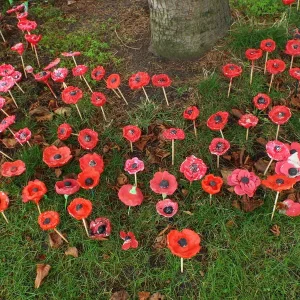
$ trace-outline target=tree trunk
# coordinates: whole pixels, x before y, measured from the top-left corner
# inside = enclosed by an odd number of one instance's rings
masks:
[[[160,56],[171,59],[194,59],[200,57],[215,44],[217,40],[223,37],[228,31],[230,24],[230,15],[229,0],[148,0],[150,8],[151,32],[151,51]]]

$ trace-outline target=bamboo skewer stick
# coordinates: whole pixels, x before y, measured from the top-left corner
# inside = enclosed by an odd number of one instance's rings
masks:
[[[89,237],[89,233],[86,221],[84,218],[82,219],[85,230],[88,237]]]
[[[54,231],[67,243],[69,243],[67,239],[64,237],[62,233],[55,228],[54,227]]]
[[[274,215],[276,208],[277,203],[279,196],[279,192],[277,192],[276,197],[274,203],[272,214],[271,216],[271,220],[273,220]]]
[[[6,222],[6,223],[10,223],[9,222],[4,212],[2,211],[1,213]]]
[[[23,57],[24,56],[20,55],[21,60],[24,73],[25,77],[26,79],[27,77],[27,71],[26,73],[24,62]]]
[[[18,108],[18,107],[17,103],[10,90],[9,91],[8,90],[9,94],[13,101],[16,107]]]
[[[169,105],[169,104],[166,92],[164,87],[162,87],[165,98],[167,105],[168,107]]]

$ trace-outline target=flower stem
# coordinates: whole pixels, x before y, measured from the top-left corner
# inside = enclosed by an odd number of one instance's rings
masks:
[[[19,90],[24,94],[26,93],[24,91],[19,84],[15,81],[15,83]]]
[[[130,144],[131,152],[133,152],[133,144],[130,140]]]
[[[24,73],[25,77],[26,79],[27,77],[27,71],[26,73],[24,62],[23,57],[24,56],[20,55],[21,60]]]
[[[266,52],[266,55],[264,69],[264,74],[266,74],[266,68],[268,57],[269,52]]]
[[[103,115],[104,120],[107,122],[107,120],[103,107],[102,106],[100,107]]]
[[[273,161],[273,159],[271,159],[268,165],[265,170],[263,175],[267,175],[265,174],[267,173],[269,168],[271,165]]]
[[[208,194],[210,195],[210,205],[212,205],[212,194]]]
[[[6,222],[6,223],[10,223],[9,222],[4,212],[2,211],[1,213]]]
[[[249,136],[249,128],[247,128],[246,133],[246,142],[248,140]]]
[[[220,160],[220,156],[218,154],[217,156],[217,168],[219,168]]]
[[[300,80],[296,80],[296,86],[295,91],[295,95],[296,97],[298,93],[299,81]],[[299,1],[300,1],[300,0],[299,0]]]
[[[119,88],[117,88],[117,89],[121,96],[124,101],[125,101],[126,105],[128,105],[128,103],[123,94]]]
[[[55,228],[54,227],[54,231],[67,243],[69,243],[67,239],[64,237],[62,233]]]
[[[1,30],[0,29],[0,34],[4,42],[6,42],[6,41],[3,35]]]
[[[294,57],[293,54],[291,58],[290,69],[293,67],[293,63]]]
[[[37,50],[35,45],[33,46],[35,53],[36,58],[39,68],[40,66],[40,64],[38,55]]]
[[[40,207],[38,203],[37,204],[37,208],[40,215],[42,213]]]
[[[195,137],[197,137],[197,133],[196,122],[197,121],[193,120],[193,125],[194,129]]]
[[[276,133],[276,137],[275,140],[278,140],[279,133],[280,127],[280,125],[278,124]]]
[[[175,141],[176,140],[172,139],[172,165],[174,165],[175,153]]]
[[[10,90],[8,91],[10,95],[10,96],[12,99],[16,107],[18,108],[18,107],[17,103]]]
[[[0,151],[1,154],[5,157],[11,160],[12,162],[13,160],[13,158],[12,158],[6,154],[4,152]]]
[[[66,87],[67,89],[67,84],[65,82],[62,83],[63,85],[64,90]]]
[[[277,202],[279,197],[279,193],[281,192],[277,192],[276,197],[274,203],[272,214],[271,217],[271,221],[273,219],[276,208]]]
[[[134,173],[135,181],[135,186],[137,186],[137,175],[138,174]]]
[[[230,78],[230,81],[228,91],[227,98],[229,98],[231,90],[233,78]]]
[[[47,87],[49,88],[52,94],[55,98],[56,100],[57,98],[57,97],[53,90],[48,82],[46,82]]]
[[[224,136],[222,130],[220,130],[220,133],[223,139],[224,139]]]
[[[150,103],[150,100],[147,94],[145,89],[144,88],[143,86],[142,88],[148,102]]]
[[[272,86],[272,85],[274,78],[274,74],[272,74],[270,83],[269,87],[269,91],[268,92],[270,93]]]
[[[8,118],[9,116],[2,108],[1,110]]]
[[[82,75],[82,77],[90,91],[91,91],[92,94],[93,92],[93,91],[90,86],[85,77]]]
[[[80,110],[76,102],[75,106],[81,119],[82,120],[83,120]]]
[[[167,105],[168,107],[169,105],[169,104],[166,92],[164,87],[162,87],[165,98]]]
[[[250,77],[250,85],[252,85],[253,78],[254,66],[254,60],[252,60],[252,63]]]
[[[82,219],[82,221],[87,235],[89,238],[89,233],[87,225],[85,218]]]
[[[181,272],[182,274],[184,270],[183,265],[183,258],[181,258]]]
[[[131,207],[130,205],[128,208],[128,215],[129,217]]]

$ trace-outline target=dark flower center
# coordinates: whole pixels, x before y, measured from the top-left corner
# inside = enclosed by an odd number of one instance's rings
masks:
[[[64,181],[64,185],[65,187],[69,187],[73,184],[69,181]]]
[[[278,179],[276,179],[276,184],[280,185],[284,183],[284,180],[280,178]]]
[[[34,192],[38,192],[38,187],[37,189],[36,187],[31,190]]]
[[[279,152],[281,151],[281,147],[279,146],[275,146],[274,149],[274,151]]]
[[[279,118],[281,118],[285,116],[285,113],[283,112],[279,112],[278,115]]]
[[[130,128],[129,132],[132,136],[135,132],[135,130],[131,129]]]
[[[164,213],[168,214],[172,214],[174,209],[173,208],[172,206],[168,206],[163,209]]]
[[[161,188],[166,189],[169,187],[169,181],[167,180],[162,180],[159,185]]]
[[[98,164],[93,160],[92,160],[90,161],[89,162],[89,166],[94,167]]]
[[[197,164],[196,163],[192,163],[190,166],[190,170],[194,173],[198,171],[199,169]]]
[[[279,64],[275,63],[273,65],[274,68],[278,68],[279,66]]]
[[[241,180],[242,183],[247,184],[248,184],[250,180],[249,179],[248,177],[242,177]]]
[[[214,119],[215,123],[221,123],[222,121],[222,117],[219,115],[215,116]]]
[[[265,104],[266,102],[265,98],[261,97],[258,98],[258,103],[261,104]]]
[[[140,82],[141,80],[142,79],[138,76],[136,76],[135,79],[136,82]]]
[[[82,209],[83,207],[83,205],[81,204],[77,204],[75,208],[76,211],[78,211]]]
[[[17,171],[18,168],[16,166],[12,166],[10,169],[11,172],[13,172]]]
[[[46,71],[42,71],[40,74],[42,75],[40,76],[44,76],[48,74],[47,73]]]
[[[88,187],[89,186],[93,185],[94,181],[92,178],[89,178],[85,179],[85,183]]]
[[[214,187],[218,184],[216,182],[212,180],[212,181],[209,182],[209,185],[213,187]]]
[[[271,47],[272,45],[272,43],[270,42],[268,42],[265,44],[267,47]]]
[[[90,135],[86,135],[85,134],[84,139],[86,142],[90,142],[92,139]]]
[[[291,168],[288,170],[288,174],[291,176],[296,176],[298,172],[299,171],[295,168]]]
[[[117,79],[116,78],[112,78],[111,81],[111,83],[113,83],[117,81]]]
[[[133,163],[131,167],[132,169],[136,169],[138,166],[138,164],[137,163]]]
[[[75,96],[77,94],[77,90],[74,90],[69,93],[71,96]]]
[[[192,115],[193,111],[192,109],[188,110],[187,109],[187,114],[190,115]]]
[[[126,241],[131,240],[131,237],[130,236],[126,236],[124,240]]]
[[[98,234],[102,234],[105,233],[106,229],[106,225],[102,225],[98,227],[97,232]]]
[[[180,238],[182,239],[178,240],[178,244],[182,247],[186,247],[187,245],[188,244],[186,239],[184,238]]]
[[[291,154],[297,153],[297,150],[295,149],[291,149],[290,151],[290,155]]]
[[[293,44],[293,49],[298,49],[299,46],[296,44],[294,46]]]
[[[231,65],[230,67],[229,65],[229,69],[232,71],[235,70],[235,66]]]
[[[25,132],[22,132],[19,137],[20,140],[26,139],[27,135]]]
[[[64,134],[66,130],[63,128],[60,129],[60,134]]]
[[[46,225],[50,224],[51,220],[50,218],[46,218],[43,222],[44,225]]]
[[[216,145],[216,150],[220,150],[218,151],[222,150],[222,149],[224,146],[222,142],[218,142]]]
[[[95,74],[96,77],[102,74],[102,72],[100,71],[96,71]]]
[[[56,160],[58,160],[62,158],[63,157],[59,154],[55,154],[53,158]]]
[[[177,134],[177,130],[173,129],[169,132],[173,135],[176,135]]]

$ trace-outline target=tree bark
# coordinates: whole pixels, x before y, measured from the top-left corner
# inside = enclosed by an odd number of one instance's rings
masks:
[[[221,38],[227,33],[230,25],[230,15],[229,0],[148,0],[150,9],[151,35],[151,51],[160,56],[171,59],[192,59],[199,58],[217,42]]]

